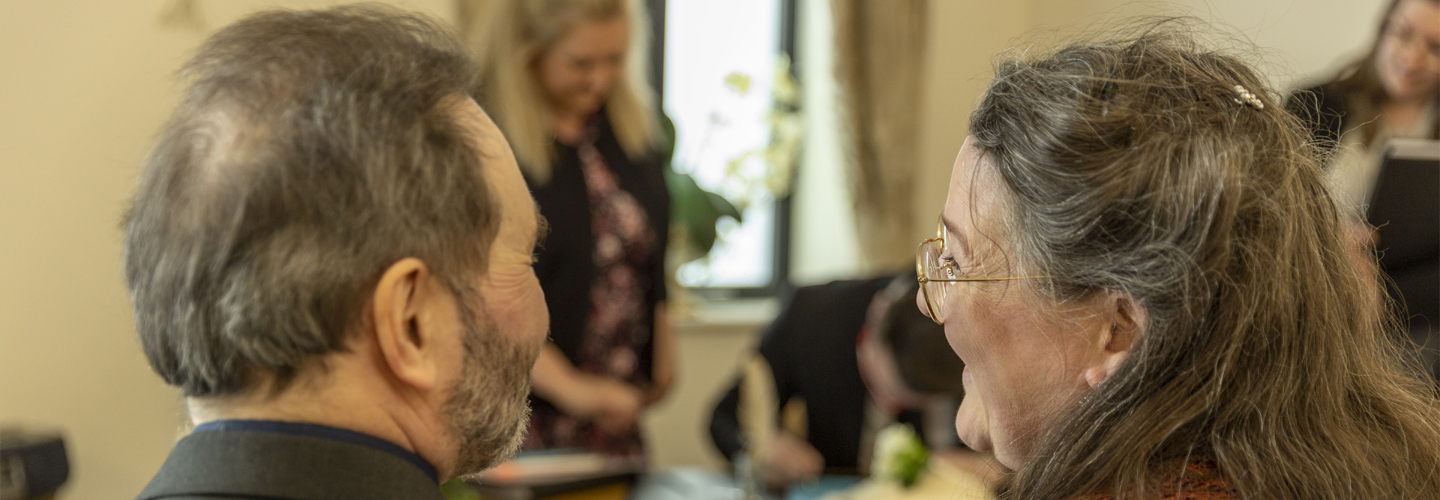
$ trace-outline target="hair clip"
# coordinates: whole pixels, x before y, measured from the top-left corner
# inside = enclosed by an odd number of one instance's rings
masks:
[[[1240,85],[1236,85],[1234,88],[1236,96],[1231,99],[1238,104],[1252,106],[1256,109],[1264,109],[1264,104],[1257,96],[1250,92],[1244,87]]]

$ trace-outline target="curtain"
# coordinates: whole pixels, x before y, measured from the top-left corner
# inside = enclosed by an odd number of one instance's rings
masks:
[[[913,241],[915,218],[912,204],[918,172],[919,125],[926,44],[926,18],[929,0],[831,0],[836,48],[836,70],[846,114],[845,118],[858,239],[866,267],[872,270],[891,270],[912,263],[917,242]]]

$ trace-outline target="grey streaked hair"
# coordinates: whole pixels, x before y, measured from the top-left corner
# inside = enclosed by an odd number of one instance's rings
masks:
[[[1396,356],[1395,323],[1375,298],[1380,288],[1344,244],[1338,215],[1302,126],[1275,101],[1276,93],[1240,58],[1198,42],[1186,20],[1143,23],[1047,53],[1003,61],[970,120],[970,132],[1003,186],[1005,242],[1018,274],[1050,277],[1018,284],[1053,304],[1074,301],[1103,292],[1127,292],[1149,311],[1142,338],[1118,370],[1049,427],[1008,482],[1005,498],[1074,498],[1102,492],[1117,498],[1158,498],[1159,477],[1183,475],[1187,461],[1214,460],[1239,498],[1432,498],[1440,488],[1440,413],[1432,383],[1413,378]],[[1236,103],[1236,84],[1259,96],[1264,109]]]
[[[367,292],[385,269],[403,257],[419,257],[454,293],[469,294],[469,277],[485,270],[488,248],[498,229],[498,209],[480,172],[481,154],[466,140],[469,134],[443,102],[470,94],[475,70],[462,44],[432,20],[382,7],[366,6],[313,11],[272,11],[249,16],[210,37],[180,72],[190,86],[151,153],[125,223],[123,259],[141,344],[155,372],[191,397],[232,395],[251,389],[257,372],[273,375],[275,392],[284,388],[301,368],[327,353],[343,350],[367,303]]]

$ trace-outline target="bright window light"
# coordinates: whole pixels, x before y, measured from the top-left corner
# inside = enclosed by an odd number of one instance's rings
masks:
[[[670,0],[666,7],[666,21],[663,108],[676,124],[677,140],[673,168],[678,172],[691,174],[702,188],[720,194],[743,208],[741,225],[725,217],[719,226],[721,236],[709,257],[680,266],[676,278],[683,286],[731,288],[764,287],[773,279],[775,205],[772,198],[750,192],[728,172],[734,159],[765,146],[771,137],[765,118],[772,101],[770,93],[779,45],[779,0]],[[740,170],[766,169],[757,158],[739,163]],[[736,74],[748,80],[748,91],[738,91]]]

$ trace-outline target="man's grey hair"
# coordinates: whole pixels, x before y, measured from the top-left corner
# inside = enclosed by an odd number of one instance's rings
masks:
[[[344,350],[351,332],[358,331],[370,291],[383,271],[403,257],[418,257],[456,295],[469,296],[468,278],[485,271],[487,251],[498,229],[498,210],[480,173],[480,156],[446,99],[470,94],[476,70],[463,46],[432,20],[380,7],[366,6],[302,12],[278,11],[255,14],[211,36],[180,72],[191,85],[150,156],[126,220],[123,259],[139,337],[153,369],[187,396],[220,396],[251,391],[260,372],[273,376],[272,391],[284,389],[300,370],[324,354]]]

